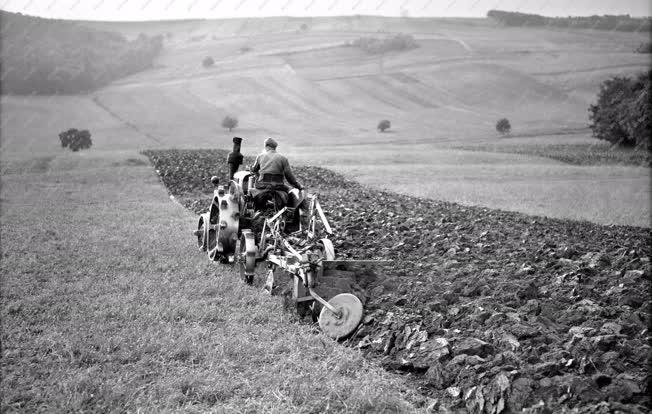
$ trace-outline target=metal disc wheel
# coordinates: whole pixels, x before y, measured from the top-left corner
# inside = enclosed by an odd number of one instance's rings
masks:
[[[205,225],[208,226],[207,248],[207,252],[210,259],[224,263],[229,263],[229,257],[235,254],[235,245],[238,240],[240,211],[240,201],[236,190],[228,191],[224,186],[220,186],[215,192]]]
[[[362,320],[363,316],[363,307],[361,302],[355,295],[347,293],[343,293],[333,297],[328,301],[330,305],[337,309],[340,313],[339,317],[325,307],[322,308],[318,321],[320,327],[325,334],[334,339],[339,340],[345,338],[353,333]]]
[[[197,229],[194,233],[197,238],[197,244],[200,251],[207,251],[208,245],[207,247],[208,241],[208,225],[209,227],[208,218],[208,214],[201,214],[198,220],[198,224]]]
[[[243,281],[248,284],[253,284],[256,262],[255,263],[256,255],[256,249],[254,235],[249,231],[245,230],[236,245],[236,256],[240,273],[240,276]]]

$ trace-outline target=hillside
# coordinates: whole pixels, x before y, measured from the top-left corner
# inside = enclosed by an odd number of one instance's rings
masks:
[[[125,79],[98,93],[98,99],[122,118],[142,127],[162,142],[178,146],[206,146],[223,133],[218,123],[226,113],[239,116],[242,134],[253,136],[276,135],[287,144],[300,145],[343,142],[481,140],[491,136],[496,118],[508,116],[518,134],[539,134],[582,130],[588,123],[587,108],[594,98],[600,81],[613,74],[627,74],[646,69],[649,58],[634,51],[646,34],[500,27],[480,19],[463,21],[444,19],[386,19],[363,16],[359,18],[261,19],[255,22],[242,19],[170,23],[167,28],[158,23],[149,30],[166,34],[166,49],[157,60],[154,70]],[[407,51],[372,56],[347,45],[361,37],[381,37],[401,32],[412,34],[420,47]],[[379,135],[375,130],[378,119],[390,118],[395,126],[393,134]],[[192,119],[181,140],[178,131],[178,119]],[[215,66],[203,68],[200,61],[207,56],[214,57]],[[309,29],[299,30],[304,23]]]
[[[71,21],[39,18],[0,10],[0,37],[2,44],[0,51],[2,66],[0,74],[2,81],[1,90],[3,94],[69,94],[88,91],[107,84],[116,79],[145,69],[151,66],[152,59],[159,53],[162,47],[162,37],[149,37],[143,35],[132,41],[113,31],[99,31]]]
[[[496,142],[591,144],[587,107],[594,101],[601,81],[611,76],[633,74],[649,68],[649,56],[634,51],[647,38],[646,34],[578,29],[504,27],[487,19],[389,18],[353,17],[237,19],[139,23],[83,22],[79,25],[100,31],[113,31],[133,40],[141,33],[165,37],[165,46],[149,69],[113,82],[88,96],[33,99],[3,98],[4,153],[34,151],[58,145],[49,138],[70,127],[91,130],[97,148],[228,148],[234,134],[245,138],[244,151],[254,153],[267,136],[275,136],[283,151],[304,164],[330,165],[354,179],[393,190],[467,204],[618,224],[649,225],[649,170],[637,167],[571,166],[541,157],[486,153],[483,149]],[[410,50],[373,55],[348,45],[362,37],[384,38],[397,33],[411,34],[419,47]],[[513,129],[509,138],[498,137],[494,127],[497,118],[508,117]],[[239,127],[231,133],[219,125],[226,114],[238,117]],[[393,127],[384,134],[375,129],[380,119],[390,119]],[[216,61],[212,67],[204,68],[201,61],[209,55]]]

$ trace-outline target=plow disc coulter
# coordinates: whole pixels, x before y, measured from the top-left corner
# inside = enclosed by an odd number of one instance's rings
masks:
[[[264,264],[267,268],[265,290],[271,294],[282,292],[301,315],[311,315],[318,323],[323,332],[334,339],[344,338],[354,332],[363,318],[363,303],[356,294],[356,272],[351,269],[372,266],[376,261],[337,260],[333,244],[330,239],[333,232],[316,196],[294,189],[288,191],[285,206],[275,202],[273,193],[267,209],[255,209],[254,197],[260,196],[260,190],[256,189],[256,175],[248,171],[236,171],[243,159],[239,154],[240,139],[234,139],[234,150],[229,156],[231,176],[227,185],[220,185],[218,177],[211,178],[215,189],[208,212],[199,216],[197,228],[194,232],[200,250],[206,252],[210,260],[237,266],[242,280],[249,284],[253,284],[258,266]]]

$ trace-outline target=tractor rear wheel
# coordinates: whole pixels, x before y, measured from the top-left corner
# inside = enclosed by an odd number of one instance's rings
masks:
[[[209,223],[205,223],[209,228],[207,242],[207,252],[210,259],[224,263],[229,263],[229,257],[235,253],[235,245],[238,240],[240,211],[240,201],[238,189],[233,184],[227,188],[221,186],[216,190],[208,213]]]
[[[208,235],[209,217],[207,213],[206,213],[199,216],[197,229],[194,233],[197,238],[197,244],[200,251],[206,252],[208,247]]]
[[[235,254],[239,269],[241,279],[246,283],[250,285],[253,284],[256,262],[256,254],[257,250],[253,233],[249,230],[244,230],[240,238],[236,243],[236,249]]]

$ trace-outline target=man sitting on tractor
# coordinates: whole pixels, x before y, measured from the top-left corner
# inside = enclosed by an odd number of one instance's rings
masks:
[[[297,181],[293,173],[286,157],[276,152],[277,142],[271,138],[267,138],[264,142],[264,151],[258,155],[251,169],[252,172],[260,174],[255,189],[264,190],[254,196],[254,203],[255,209],[260,211],[266,207],[268,201],[273,201],[276,209],[279,209],[286,205],[288,200],[288,188],[284,183],[284,178],[291,185],[301,191],[303,187]]]

